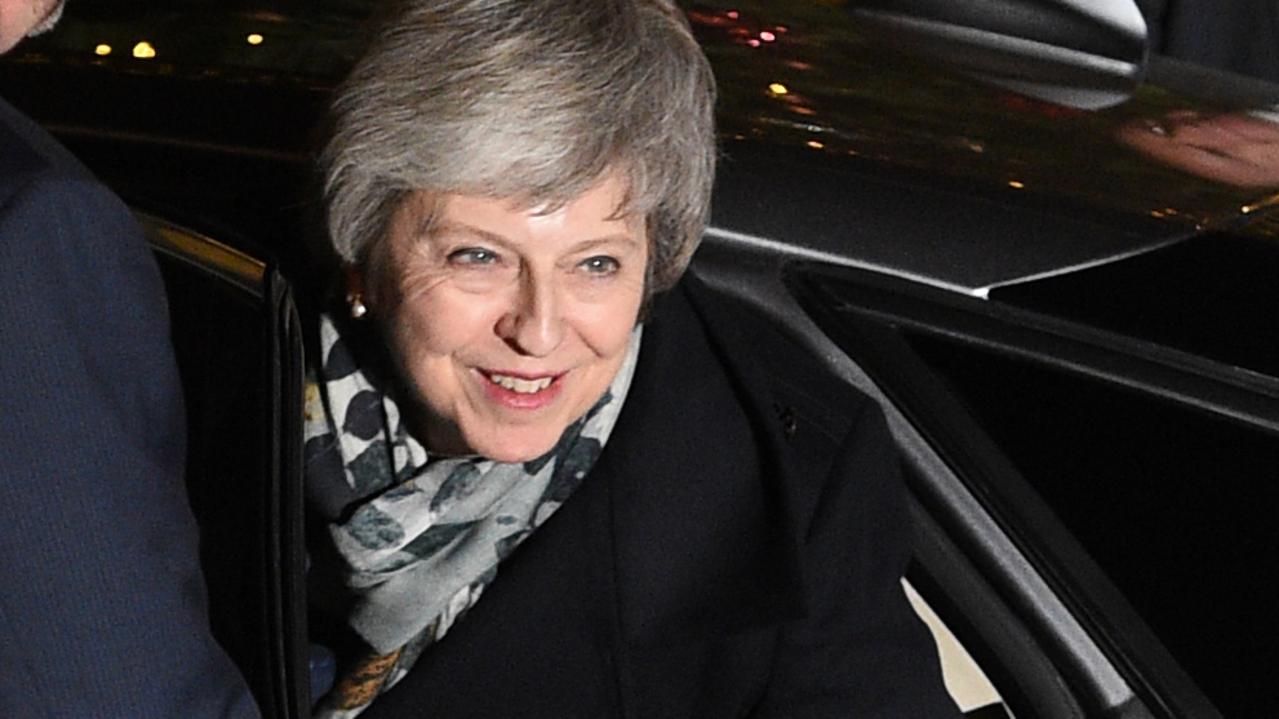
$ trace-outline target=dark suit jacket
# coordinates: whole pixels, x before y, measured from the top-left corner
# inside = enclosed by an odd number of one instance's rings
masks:
[[[256,715],[242,680],[208,632],[194,523],[183,489],[184,419],[161,282],[153,259],[127,209],[48,135],[0,100],[0,717],[211,717]]]
[[[935,648],[903,597],[899,581],[907,556],[908,528],[894,450],[881,414],[871,401],[828,375],[817,362],[756,316],[691,278],[656,304],[645,330],[640,362],[622,414],[600,460],[573,497],[504,563],[482,599],[394,688],[374,702],[364,717],[654,717],[957,717],[941,683]]]
[[[1146,19],[1152,51],[1199,64],[1279,83],[1279,4],[1269,0],[1139,0],[1138,5]]]

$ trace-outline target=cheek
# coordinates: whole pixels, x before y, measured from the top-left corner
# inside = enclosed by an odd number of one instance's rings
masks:
[[[636,321],[642,300],[642,285],[637,285],[618,293],[607,301],[595,304],[584,304],[578,314],[577,331],[587,345],[599,356],[604,357],[617,355],[625,350]]]
[[[445,292],[433,292],[404,297],[392,319],[391,335],[395,337],[401,361],[410,367],[435,364],[454,357],[464,357],[482,348],[491,341],[495,312],[491,302],[486,302],[479,298],[456,298]]]

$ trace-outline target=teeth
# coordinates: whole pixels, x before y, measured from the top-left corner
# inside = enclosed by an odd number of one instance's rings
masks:
[[[531,394],[544,390],[553,382],[553,377],[546,377],[535,380],[529,380],[496,374],[491,374],[487,376],[492,382],[504,388],[518,393]]]

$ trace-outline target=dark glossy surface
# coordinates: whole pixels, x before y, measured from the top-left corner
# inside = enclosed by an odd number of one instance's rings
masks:
[[[910,57],[871,36],[839,1],[804,5],[779,2],[694,4],[689,16],[716,69],[721,89],[721,121],[727,159],[715,225],[727,230],[853,257],[899,274],[970,289],[1143,250],[1206,225],[1235,225],[1243,208],[1264,201],[1272,188],[1213,181],[1153,160],[1118,139],[1120,134],[1167,123],[1167,115],[1189,109],[1208,118],[1257,106],[1256,86],[1234,86],[1230,76],[1207,76],[1174,89],[1148,84],[1128,104],[1098,112],[1071,110],[991,88],[925,60]],[[272,194],[288,209],[304,200],[281,196],[308,167],[320,126],[324,96],[360,50],[368,5],[355,2],[187,2],[145,11],[116,3],[72,5],[62,27],[53,35],[25,44],[0,67],[0,92],[78,144],[98,171],[110,173],[141,201],[199,210],[198,189],[183,192],[183,183],[228,194],[232,206],[246,197],[253,223],[238,230],[253,236],[264,217],[251,210]],[[810,154],[839,169],[821,187],[851,194],[799,203],[770,171],[779,151],[807,168]],[[926,236],[915,226],[892,228],[896,241],[864,258],[856,229],[864,223],[882,238],[880,224],[926,214],[934,206],[939,212],[920,224],[956,228],[955,237]],[[964,229],[963,205],[975,197],[986,204],[969,217],[1007,216],[1009,227],[980,239]],[[961,196],[948,207],[911,188],[919,186]],[[131,144],[141,163],[127,168],[110,154]],[[855,194],[868,175],[893,178],[894,184]],[[1273,235],[1273,227],[1254,222],[1242,231]],[[182,173],[197,166],[204,177],[184,183]],[[281,238],[270,229],[258,242],[276,246]],[[830,222],[820,223],[815,201],[824,203]],[[1196,99],[1196,90],[1212,87],[1212,100]],[[760,154],[751,143],[775,149]]]
[[[992,299],[1064,317],[1130,337],[1140,338],[1230,366],[1243,368],[1279,381],[1279,284],[1274,281],[1279,268],[1279,243],[1226,235],[1205,235],[1163,251],[1080,272],[991,292]]]

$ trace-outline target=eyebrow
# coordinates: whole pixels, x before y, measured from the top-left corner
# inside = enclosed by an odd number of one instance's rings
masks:
[[[613,234],[578,242],[573,249],[574,252],[580,252],[592,249],[596,247],[613,243],[618,243],[624,245],[629,249],[635,249],[641,244],[637,239],[632,236],[623,234]]]
[[[516,249],[515,243],[504,236],[463,223],[449,222],[441,222],[419,233],[420,239],[430,239],[436,237],[451,235],[467,235],[509,249]],[[630,235],[618,233],[607,235],[580,241],[571,246],[570,252],[581,252],[612,243],[620,243],[632,250],[641,244],[639,240]]]
[[[450,235],[465,235],[472,236],[485,241],[504,246],[510,246],[510,241],[503,236],[480,229],[463,223],[437,222],[428,227],[424,227],[419,234],[419,238],[427,240]]]

